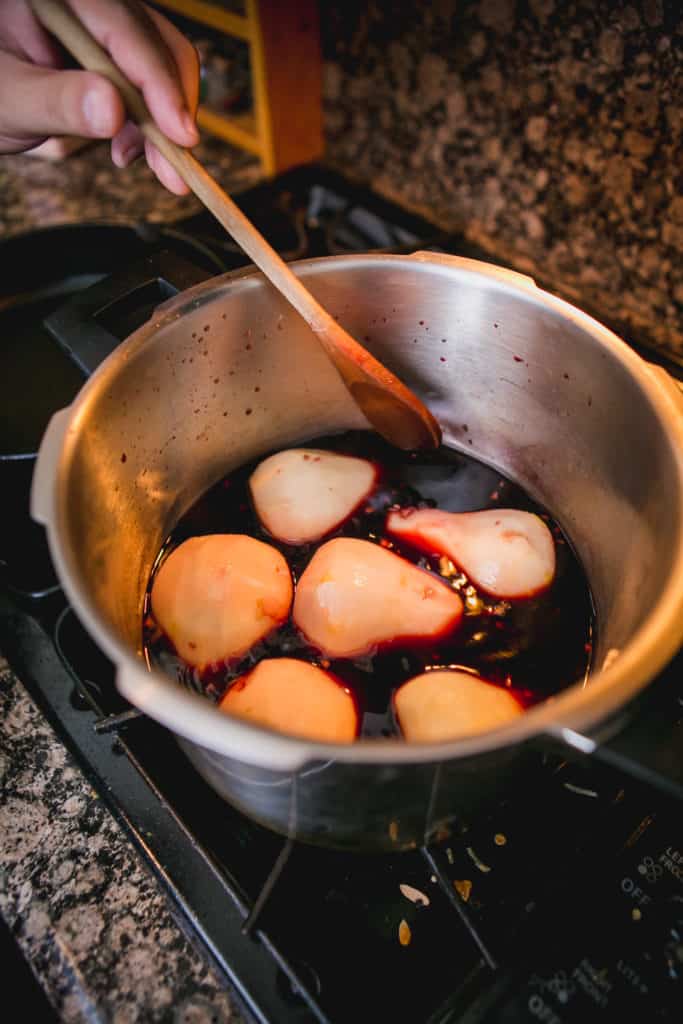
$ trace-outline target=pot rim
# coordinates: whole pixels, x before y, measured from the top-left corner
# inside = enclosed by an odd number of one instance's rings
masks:
[[[77,615],[116,666],[118,688],[132,704],[173,731],[208,750],[260,766],[296,769],[308,761],[401,764],[459,759],[528,741],[540,734],[554,735],[589,754],[598,743],[581,733],[605,721],[642,690],[668,663],[683,643],[683,528],[671,553],[671,575],[646,620],[609,665],[591,672],[589,685],[579,682],[528,710],[508,725],[471,737],[439,743],[411,744],[393,739],[367,738],[351,744],[320,743],[276,732],[224,714],[204,698],[190,692],[158,670],[151,669],[120,640],[87,597],[68,546],[59,542],[66,522],[66,481],[78,434],[78,423],[93,393],[101,390],[103,377],[116,375],[118,366],[165,324],[229,291],[255,287],[264,277],[256,268],[248,268],[207,280],[163,303],[149,321],[127,338],[98,368],[64,413],[63,434],[56,462],[50,508],[44,516],[51,554],[63,587]],[[370,254],[324,257],[293,262],[290,267],[304,278],[313,278],[330,266],[349,265],[357,269],[377,263],[412,264],[417,271],[496,280],[496,287],[531,298],[539,306],[578,323],[599,345],[606,347],[640,386],[666,430],[676,465],[679,500],[683,510],[683,396],[667,373],[645,361],[612,331],[568,302],[538,288],[532,279],[490,263],[432,253],[406,255]],[[463,446],[451,441],[457,451]]]

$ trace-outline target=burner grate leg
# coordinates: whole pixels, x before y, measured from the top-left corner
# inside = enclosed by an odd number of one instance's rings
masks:
[[[281,874],[289,859],[294,847],[297,816],[298,792],[297,781],[298,777],[295,773],[292,778],[292,785],[287,838],[270,871],[241,929],[243,934],[247,936],[251,934]]]

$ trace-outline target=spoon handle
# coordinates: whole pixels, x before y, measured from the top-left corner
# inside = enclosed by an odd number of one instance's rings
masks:
[[[157,126],[140,91],[127,79],[99,44],[71,11],[58,0],[31,0],[31,6],[41,22],[85,69],[99,73],[109,79],[119,92],[132,119],[179,174],[192,191],[228,231],[251,259],[283,294],[317,333],[324,331],[332,317],[317,302],[219,184],[190,152],[172,141]]]
[[[120,93],[131,118],[174,168],[193,192],[224,227],[256,265],[310,326],[340,374],[351,394],[375,428],[400,447],[436,447],[440,442],[440,428],[431,413],[405,385],[350,336],[317,301],[239,208],[190,151],[174,143],[158,128],[139,90],[130,82],[86,28],[61,0],[30,0],[33,11],[46,29],[51,32],[85,69],[96,72],[108,78]]]

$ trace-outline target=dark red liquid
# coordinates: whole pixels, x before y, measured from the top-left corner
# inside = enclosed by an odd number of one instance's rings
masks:
[[[215,533],[245,533],[270,543],[283,553],[297,582],[319,545],[337,535],[379,542],[419,566],[441,576],[439,555],[427,556],[383,533],[389,507],[436,507],[455,512],[494,508],[518,508],[542,515],[555,537],[557,566],[553,585],[538,597],[512,602],[497,601],[477,592],[461,573],[447,578],[464,600],[466,612],[458,629],[435,644],[401,644],[360,659],[323,661],[319,652],[308,645],[290,621],[253,648],[247,656],[216,671],[200,673],[181,660],[166,637],[160,634],[148,610],[144,623],[144,644],[150,662],[217,701],[233,680],[255,666],[263,657],[298,657],[330,669],[354,693],[362,718],[361,735],[387,735],[397,732],[391,708],[391,694],[403,682],[432,666],[468,666],[489,680],[512,691],[526,707],[587,676],[590,665],[594,625],[593,607],[587,578],[569,542],[554,521],[517,486],[477,460],[444,447],[435,453],[402,453],[384,443],[379,437],[361,432],[313,440],[306,445],[364,457],[379,466],[378,484],[361,508],[340,527],[314,544],[293,547],[273,539],[259,524],[250,501],[247,481],[258,462],[240,468],[207,492],[180,521],[163,547],[162,556],[191,536]]]

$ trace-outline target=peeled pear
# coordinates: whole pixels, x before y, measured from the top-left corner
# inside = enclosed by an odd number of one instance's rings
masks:
[[[358,713],[354,699],[348,691],[327,672],[305,662],[289,658],[262,660],[251,672],[235,680],[219,704],[220,710],[274,730],[322,742],[351,743],[358,733]]]
[[[504,725],[523,713],[521,705],[508,691],[468,672],[438,669],[416,676],[399,687],[393,697],[394,709],[403,737],[410,742],[425,743],[448,741],[481,733]]]
[[[332,659],[360,656],[392,641],[442,638],[459,624],[464,609],[457,594],[441,581],[384,548],[364,540],[336,538],[320,546],[299,580],[293,610],[294,622],[312,645]]]
[[[391,512],[387,519],[387,530],[394,536],[405,540],[421,550],[445,555],[465,573],[474,584],[490,595],[504,599],[531,597],[545,590],[554,578],[556,561],[553,537],[544,521],[532,513],[515,509],[495,509],[466,513],[456,513],[434,509]]]
[[[343,522],[368,495],[374,486],[377,474],[375,466],[366,460],[317,449],[290,449],[272,455],[261,462],[251,476],[249,486],[256,512],[263,526],[273,537],[290,544],[304,544],[321,538]]]
[[[151,595],[152,612],[158,624],[171,640],[180,656],[191,665],[199,668],[243,655],[256,643],[287,619],[292,601],[293,587],[290,570],[282,554],[273,547],[249,536],[237,534],[215,534],[190,538],[177,547],[162,564],[154,579]]]

